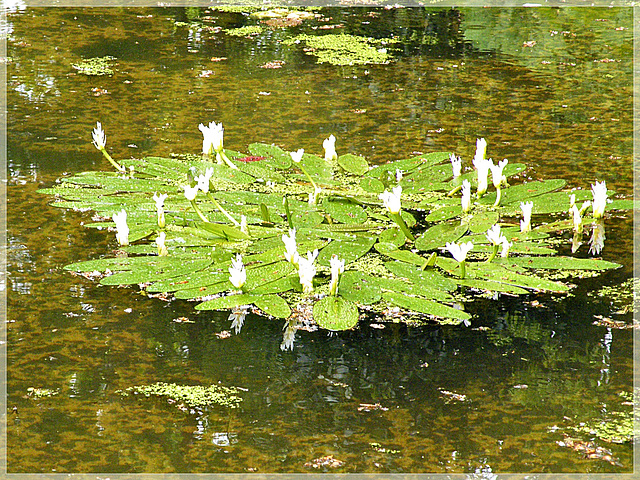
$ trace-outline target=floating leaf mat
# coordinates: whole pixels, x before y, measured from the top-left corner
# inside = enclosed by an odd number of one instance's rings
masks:
[[[450,152],[436,152],[371,167],[364,157],[348,154],[331,161],[305,152],[299,165],[291,162],[291,154],[277,146],[253,143],[246,153],[224,150],[237,170],[217,163],[214,156],[175,155],[170,158],[151,157],[121,161],[128,173],[87,172],[64,178],[55,186],[39,192],[57,196],[53,206],[95,212],[100,220],[85,226],[114,231],[113,214],[126,210],[130,244],[119,248],[109,257],[66,265],[67,270],[91,275],[105,285],[139,285],[149,293],[169,293],[178,298],[198,301],[197,310],[228,309],[251,304],[267,315],[288,319],[304,298],[313,296],[313,319],[322,329],[345,330],[356,326],[363,311],[382,312],[393,306],[402,315],[417,315],[441,323],[466,323],[471,317],[463,308],[462,293],[493,292],[522,295],[534,292],[567,292],[570,285],[547,278],[546,271],[608,270],[621,265],[593,258],[575,258],[557,253],[559,243],[571,244],[573,224],[568,213],[571,193],[578,203],[591,198],[590,190],[563,191],[564,180],[520,181],[516,178],[525,165],[509,164],[503,172],[511,186],[503,189],[500,205],[494,206],[496,192],[491,190],[479,199],[474,194],[470,213],[463,213],[457,188],[466,178],[475,188],[477,173],[469,170],[456,179],[451,175]],[[296,229],[299,254],[319,249],[313,293],[304,295],[296,267],[285,260],[282,236],[292,228]],[[414,240],[410,240],[383,206],[379,194],[399,186],[403,187],[401,216]],[[488,260],[493,248],[484,233],[496,224],[502,225],[502,232],[512,244],[508,257]],[[206,220],[196,213],[183,190],[208,169],[213,169],[210,193],[197,195],[195,202]],[[460,266],[444,248],[447,242],[474,242],[463,279]],[[235,291],[227,272],[236,253],[242,254],[247,277],[241,293]],[[340,276],[336,296],[329,295],[330,262],[333,255],[345,261],[345,272]],[[533,230],[521,234],[519,226],[520,202],[533,201]],[[167,194],[164,204],[165,227],[159,228],[154,194]],[[159,256],[154,240],[164,231],[169,256]],[[631,200],[615,200],[606,210],[633,208]],[[313,178],[320,192],[314,205],[308,198],[315,191],[307,177]],[[228,219],[246,217],[246,232]],[[594,220],[586,216],[584,223],[586,230]]]

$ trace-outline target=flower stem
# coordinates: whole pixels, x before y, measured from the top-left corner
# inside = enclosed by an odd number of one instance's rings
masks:
[[[208,197],[217,209],[221,211],[235,226],[239,227],[240,223],[235,220],[220,204],[211,194],[210,192],[206,192]]]
[[[498,187],[497,189],[497,193],[496,200],[493,206],[496,207],[500,204],[501,196],[501,188]]]
[[[447,193],[447,196],[451,197],[452,196],[456,193],[462,189],[462,185],[459,185],[457,186]]]
[[[106,150],[104,146],[100,148],[100,150],[110,163],[119,171],[123,173],[126,172],[126,169],[120,165],[114,160],[113,159]]]
[[[195,211],[202,221],[206,223],[209,223],[209,221],[204,215],[195,202],[195,200],[190,200],[190,202]]]
[[[303,167],[300,164],[298,165],[300,169],[305,175],[312,185],[315,191],[319,190],[317,186],[311,177]]]
[[[404,234],[410,241],[414,241],[415,237],[410,231],[404,220],[402,218],[400,212],[396,213],[389,213],[389,215],[394,222],[398,225]]]
[[[224,150],[221,150],[218,152],[217,153],[227,165],[228,166],[233,169],[237,170],[238,168],[237,166],[230,161],[224,152]]]
[[[490,263],[496,256],[499,248],[499,245],[493,245],[493,251],[489,258],[486,261],[486,263]]]
[[[463,260],[462,262],[459,262],[460,270],[460,278],[463,279],[465,278],[466,270],[466,261]]]

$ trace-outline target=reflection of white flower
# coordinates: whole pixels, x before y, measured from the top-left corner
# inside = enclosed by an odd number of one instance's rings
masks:
[[[281,350],[285,351],[286,350],[293,350],[294,342],[295,339],[296,327],[287,325],[284,330],[283,340],[280,346]]]
[[[454,243],[446,243],[445,247],[449,251],[456,261],[460,262],[464,262],[468,253],[473,247],[473,244],[470,240],[469,242],[460,244]]]
[[[116,225],[116,231],[117,229],[116,237],[118,241],[121,246],[125,246],[129,244],[128,236],[129,234],[129,229],[127,223],[127,214],[125,210],[122,210],[121,212],[113,214],[112,218]]]
[[[379,195],[379,199],[382,200],[384,205],[390,213],[396,214],[400,212],[401,208],[401,197],[402,187],[398,185],[391,192],[385,191]]]
[[[197,184],[193,187],[191,187],[186,185],[182,187],[185,189],[184,194],[187,199],[187,200],[192,201],[195,199],[199,188]]]
[[[577,234],[582,232],[582,216],[579,209],[578,208],[574,203],[571,208],[570,213],[571,211],[573,218],[574,230]]]
[[[337,292],[338,283],[340,275],[344,272],[345,268],[345,260],[340,260],[337,255],[333,254],[330,261],[331,272],[330,295],[335,295]]]
[[[508,255],[509,250],[513,244],[508,241],[506,237],[502,236],[502,246],[501,257],[506,258]]]
[[[463,212],[468,213],[471,208],[471,197],[470,199],[471,185],[468,180],[464,180],[462,184],[462,196],[461,200],[462,208]]]
[[[201,123],[198,127],[203,134],[203,154],[209,155],[213,153],[222,151],[223,147],[223,137],[224,131],[222,123],[217,124],[211,121],[208,127]]]
[[[328,138],[323,141],[323,147],[325,151],[325,160],[328,161],[333,160],[337,160],[338,157],[335,148],[336,137],[332,133]]]
[[[506,240],[505,236],[501,234],[501,229],[500,225],[496,224],[488,230],[486,234],[486,238],[495,246],[500,245],[503,241],[503,239]]]
[[[166,233],[161,231],[156,239],[156,243],[158,250],[158,255],[161,256],[167,256],[168,254],[168,250],[165,244],[166,237]]]
[[[520,207],[523,214],[523,218],[520,223],[521,227],[521,232],[524,233],[531,231],[531,219],[533,204],[534,203],[530,201],[525,203],[521,202]]]
[[[241,305],[233,308],[228,318],[229,321],[232,321],[231,328],[234,329],[236,334],[239,334],[243,325],[246,316],[249,311],[250,307],[249,305]]]
[[[452,165],[452,169],[453,177],[456,178],[460,176],[461,174],[462,165],[462,161],[460,157],[457,157],[453,154],[451,154],[450,159],[450,161]]]
[[[593,212],[593,217],[597,219],[603,217],[607,201],[607,190],[605,181],[599,182],[596,181],[596,184],[592,186],[593,204],[592,202]]]
[[[295,163],[300,163],[301,160],[304,153],[304,149],[300,149],[295,152],[290,152],[290,155],[292,159]]]
[[[604,221],[602,220],[593,223],[593,228],[592,235],[590,239],[590,244],[589,253],[595,255],[599,255],[604,247],[604,242],[606,238],[605,233]]]
[[[478,139],[477,138],[476,146],[476,150],[473,162],[475,166],[476,162],[479,162],[485,160],[487,144],[486,140],[484,138]]]
[[[210,185],[210,180],[213,175],[213,168],[211,167],[206,169],[205,173],[194,178],[197,183],[199,189],[204,193],[208,193]]]
[[[297,251],[296,238],[296,229],[294,228],[289,230],[289,237],[285,234],[282,235],[282,240],[285,245],[285,251],[284,256],[287,261],[297,266],[299,258],[299,255]]]
[[[229,266],[230,281],[233,286],[238,289],[242,288],[246,281],[246,271],[242,261],[242,256],[239,254],[237,254],[235,259],[232,259],[232,264],[230,268]]]
[[[313,291],[313,279],[316,273],[316,269],[314,262],[318,255],[318,251],[317,249],[312,252],[307,252],[307,258],[300,256],[298,262],[300,283],[303,287],[303,291],[306,295]]]
[[[508,159],[504,159],[496,165],[491,164],[490,167],[492,174],[492,178],[493,184],[496,189],[499,188],[502,183],[506,183],[506,176],[503,175],[503,171],[505,167],[508,163]]]
[[[106,135],[102,128],[101,123],[97,121],[97,125],[94,129],[92,134],[94,146],[99,150],[105,149],[106,141]]]

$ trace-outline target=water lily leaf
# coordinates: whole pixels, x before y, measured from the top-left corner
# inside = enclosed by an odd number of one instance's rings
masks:
[[[426,262],[426,258],[420,256],[415,253],[408,250],[402,250],[398,249],[396,245],[389,243],[379,243],[381,242],[375,244],[374,248],[380,253],[387,256],[400,261],[416,265],[421,266]]]
[[[195,306],[195,310],[225,310],[244,305],[252,305],[256,299],[256,296],[248,294],[238,294],[236,295],[229,295],[205,301]]]
[[[291,314],[291,309],[285,300],[277,295],[254,295],[254,304],[267,314],[279,318],[288,318]]]
[[[430,222],[442,222],[458,216],[462,213],[462,209],[461,205],[451,205],[438,208],[432,211],[425,217],[425,221]]]
[[[325,212],[331,216],[331,218],[338,222],[348,224],[361,224],[367,220],[367,215],[362,207],[346,200],[340,200],[336,199],[332,200],[326,199],[322,202],[322,206]]]
[[[622,265],[615,263],[597,259],[584,259],[559,256],[553,257],[518,257],[506,259],[497,259],[499,263],[504,263],[508,265],[515,265],[531,269],[550,269],[554,270],[558,269],[579,270],[596,270],[598,271],[618,268]]]
[[[318,259],[318,264],[325,266],[329,266],[332,255],[336,255],[348,265],[350,263],[365,255],[371,248],[376,241],[376,237],[369,237],[357,236],[349,241],[343,241],[339,240],[333,241],[320,252]]]
[[[287,169],[291,167],[292,161],[289,153],[277,146],[258,143],[253,143],[248,146],[248,149],[251,155],[267,157],[263,162],[265,167],[270,168],[283,169]]]
[[[455,242],[467,232],[467,225],[463,225],[450,223],[438,223],[427,230],[415,240],[415,246],[420,250],[428,251],[443,247],[448,243]]]
[[[370,305],[381,301],[381,290],[379,286],[377,278],[358,271],[349,270],[344,272],[340,278],[338,290],[339,294],[345,299],[365,305]]]
[[[467,278],[463,279],[456,279],[456,281],[459,285],[480,290],[495,292],[506,293],[518,295],[531,293],[527,290],[513,285],[487,280],[475,278],[474,279]]]
[[[329,163],[322,158],[305,152],[300,163],[300,164],[317,184],[331,183],[332,175],[332,171]],[[305,175],[304,180],[308,181]]]
[[[411,296],[395,292],[383,292],[383,298],[388,302],[405,309],[416,312],[427,314],[446,319],[456,319],[456,322],[439,322],[442,323],[448,323],[459,324],[461,320],[467,320],[472,317],[466,312],[424,298]]]
[[[235,287],[228,281],[228,273],[226,276],[226,280],[219,282],[210,284],[196,288],[181,289],[174,292],[174,296],[178,299],[184,299],[188,300],[197,299],[204,297],[234,290]]]
[[[251,291],[272,281],[291,274],[296,271],[296,268],[290,263],[284,260],[259,266],[252,268],[247,268],[247,278],[245,287],[246,291]]]
[[[375,178],[365,176],[360,179],[360,187],[364,190],[371,193],[378,194],[383,193],[385,189],[385,185],[379,180]]]
[[[454,300],[453,296],[441,290],[429,287],[423,284],[418,285],[396,278],[385,278],[379,277],[375,279],[380,289],[380,290],[389,291],[432,299],[439,301],[449,302]]]
[[[313,308],[313,312],[314,318],[320,327],[328,330],[335,331],[347,330],[356,326],[359,318],[359,314],[357,306],[352,302],[339,296],[327,296],[316,302]]]
[[[213,262],[209,259],[200,259],[188,260],[182,257],[178,258],[170,257],[156,257],[154,258],[148,258],[144,264],[131,265],[131,270],[118,273],[105,277],[99,282],[103,285],[125,285],[151,282],[160,279],[178,276],[205,269]]]
[[[502,189],[501,205],[517,204],[518,208],[520,202],[534,201],[534,208],[538,201],[537,197],[546,193],[560,189],[566,185],[566,181],[561,179],[550,179],[552,180],[534,181],[508,187]],[[478,202],[485,205],[494,203],[496,198],[496,192],[494,191],[483,196]]]
[[[267,294],[273,294],[285,292],[299,287],[300,283],[298,273],[286,276],[257,287],[253,291],[254,294],[266,295]]]
[[[379,243],[391,243],[398,247],[404,245],[406,241],[406,238],[403,232],[397,227],[386,228],[380,235],[379,238]]]
[[[236,162],[240,171],[249,175],[256,179],[261,179],[265,181],[270,181],[280,183],[285,183],[286,179],[283,175],[272,169],[265,167],[260,164],[252,163]]]
[[[338,157],[338,164],[346,171],[355,175],[360,176],[367,172],[369,169],[369,165],[367,161],[364,157],[351,154],[346,154]]]
[[[484,212],[481,212],[474,214],[469,223],[469,230],[473,233],[481,233],[485,232],[494,226],[498,222],[499,218],[498,212],[488,211]]]
[[[238,228],[227,225],[218,224],[214,223],[199,222],[196,224],[197,228],[205,230],[215,235],[228,240],[244,240],[252,238],[243,232]]]
[[[457,288],[457,284],[452,280],[431,269],[424,271],[417,267],[403,262],[395,261],[393,262],[385,262],[385,266],[390,272],[399,277],[404,278],[418,285],[422,285],[427,288],[436,289],[447,291],[452,291]]]
[[[614,199],[612,202],[607,204],[606,210],[628,210],[633,209],[635,204],[633,199]]]

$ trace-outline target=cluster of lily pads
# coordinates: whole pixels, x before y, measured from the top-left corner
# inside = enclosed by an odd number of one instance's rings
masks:
[[[301,150],[289,152],[275,145],[252,143],[245,154],[223,148],[223,124],[199,125],[203,138],[203,153],[115,161],[106,151],[106,136],[99,122],[93,133],[94,144],[111,163],[117,172],[86,172],[61,179],[57,186],[39,191],[59,197],[53,206],[95,212],[94,221],[86,227],[115,229],[119,247],[113,256],[71,264],[65,269],[98,279],[102,285],[140,285],[147,293],[197,301],[196,310],[232,310],[230,319],[238,333],[249,309],[286,320],[283,348],[291,348],[296,330],[302,322],[330,330],[352,329],[364,314],[383,315],[391,311],[403,316],[417,314],[440,323],[468,324],[471,316],[462,309],[459,292],[495,292],[516,295],[542,291],[567,292],[569,285],[547,278],[550,270],[607,270],[620,265],[598,259],[557,255],[565,232],[570,232],[572,252],[579,250],[585,230],[591,229],[590,253],[598,255],[605,244],[604,211],[632,209],[632,200],[609,200],[605,182],[596,182],[590,190],[563,191],[565,180],[517,181],[525,165],[486,159],[487,141],[478,138],[473,162],[464,168],[462,159],[449,152],[434,152],[371,167],[361,155],[337,154],[334,135],[323,141],[324,157]],[[489,171],[494,189],[489,189]]]

